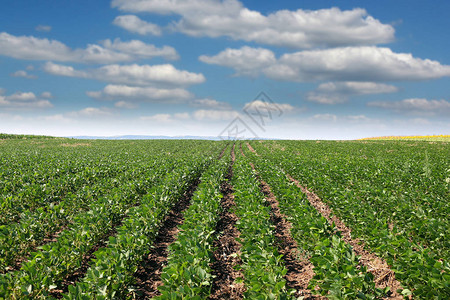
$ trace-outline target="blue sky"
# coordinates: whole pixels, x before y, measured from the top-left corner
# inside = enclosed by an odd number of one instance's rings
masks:
[[[302,139],[348,139],[373,136],[402,135],[450,134],[450,116],[450,2],[445,0],[428,1],[313,1],[125,0],[97,1],[15,0],[0,5],[0,132],[55,135],[60,136],[87,135],[203,135],[207,136],[230,135]]]

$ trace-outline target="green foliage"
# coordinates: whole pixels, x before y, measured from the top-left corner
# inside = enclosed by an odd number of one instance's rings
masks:
[[[257,152],[316,192],[333,210],[336,215],[352,229],[352,236],[362,239],[369,250],[384,258],[392,268],[396,277],[406,289],[404,294],[412,293],[414,297],[425,299],[446,299],[450,297],[450,271],[448,262],[450,258],[450,211],[449,192],[450,174],[449,149],[446,143],[433,143],[417,141],[381,141],[361,142],[305,141],[301,142],[287,141],[268,141],[263,143],[251,143]]]
[[[265,203],[265,199],[260,189],[256,175],[252,170],[247,159],[239,157],[234,166],[234,175],[232,180],[232,184],[235,190],[235,203],[236,201],[235,213],[239,219],[236,225],[240,233],[239,240],[242,246],[241,253],[241,258],[243,262],[241,268],[243,272],[246,289],[244,296],[251,299],[290,299],[293,291],[287,289],[284,277],[287,271],[275,243],[274,226],[270,221],[270,209]]]
[[[215,228],[219,218],[220,208],[220,200],[223,196],[220,192],[220,185],[224,178],[229,162],[224,159],[212,165],[201,177],[201,182],[192,198],[190,207],[185,211],[183,224],[179,227],[180,231],[177,236],[177,240],[169,246],[169,251],[168,264],[164,267],[161,277],[163,284],[159,289],[163,294],[156,299],[202,299],[208,296],[211,290],[212,280],[210,265],[212,261],[213,247],[213,243],[216,237],[215,232]]]
[[[205,166],[218,154],[223,146],[218,143],[196,141],[180,142],[155,141],[129,142],[96,141],[85,147],[74,147],[61,146],[61,141],[45,141],[45,148],[31,149],[36,145],[30,142],[14,141],[0,145],[23,159],[11,160],[1,152],[2,162],[12,163],[30,161],[29,167],[37,166],[43,173],[25,169],[24,176],[30,178],[27,174],[34,172],[36,178],[48,178],[45,174],[45,165],[54,163],[53,150],[66,165],[66,170],[79,169],[87,171],[74,187],[74,191],[69,193],[56,204],[42,200],[42,207],[25,208],[18,223],[11,221],[1,227],[0,237],[6,242],[0,248],[5,254],[1,259],[5,266],[17,256],[7,246],[18,249],[24,253],[50,232],[62,224],[67,224],[68,228],[59,234],[56,241],[47,243],[32,254],[28,261],[24,262],[20,270],[0,275],[0,298],[32,298],[49,296],[50,290],[60,288],[62,280],[79,268],[84,255],[96,244],[101,241],[112,227],[122,224],[117,230],[118,234],[110,238],[108,245],[95,253],[97,258],[85,277],[96,282],[92,285],[85,280],[72,291],[81,295],[87,294],[89,299],[99,291],[100,299],[104,293],[109,297],[122,293],[124,284],[130,281],[134,270],[155,234],[161,221],[174,202],[200,174]],[[56,176],[71,183],[73,179],[68,172],[68,177]],[[10,169],[6,169],[4,179],[12,173]],[[40,156],[40,161],[34,161],[33,156]],[[84,293],[91,290],[96,289],[95,293]]]

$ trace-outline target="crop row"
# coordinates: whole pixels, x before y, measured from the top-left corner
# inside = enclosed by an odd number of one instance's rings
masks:
[[[202,299],[207,297],[210,293],[212,282],[211,266],[212,261],[213,243],[217,236],[215,230],[221,208],[220,203],[222,196],[220,190],[220,186],[224,179],[225,173],[230,163],[228,159],[222,158],[223,159],[215,163],[201,176],[201,182],[198,187],[191,200],[191,204],[184,214],[184,222],[179,228],[179,232],[177,236],[177,240],[169,246],[169,251],[168,264],[164,267],[161,275],[161,279],[163,284],[159,289],[162,295],[157,299]]]
[[[116,205],[130,205],[132,201],[136,201],[150,186],[158,182],[172,165],[171,161],[166,161],[162,160],[150,163],[147,166],[141,165],[138,171],[135,167],[116,177],[106,178],[91,186],[87,186],[83,188],[75,194],[70,193],[56,205],[51,204],[33,211],[24,212],[19,222],[1,226],[0,231],[0,265],[1,269],[6,271],[7,267],[12,265],[17,258],[28,253],[32,249],[53,232],[64,226],[69,226],[69,230],[75,226],[85,218],[84,214],[90,214],[100,207],[107,206],[120,207]],[[86,211],[88,213],[79,214]]]
[[[310,204],[301,190],[290,182],[283,170],[269,161],[248,152],[247,156],[251,156],[260,175],[270,186],[272,191],[277,198],[280,210],[292,225],[291,232],[300,249],[299,255],[311,261],[314,266],[314,276],[309,285],[310,290],[332,299],[353,298],[361,297],[367,299],[385,296],[388,291],[375,288],[372,274],[368,272],[366,268],[360,265],[359,260],[350,245],[346,244],[333,224],[331,225]]]
[[[122,227],[129,225],[132,216],[146,210],[160,219],[163,218],[164,213],[177,196],[191,182],[192,176],[197,176],[200,168],[211,159],[209,153],[216,155],[219,150],[220,145],[209,145],[205,147],[195,147],[184,152],[186,158],[174,160],[175,165],[159,160],[160,165],[152,172],[141,172],[134,182],[130,177],[112,188],[105,194],[101,194],[91,203],[90,210],[75,215],[71,221],[68,229],[61,232],[56,241],[42,246],[38,252],[32,254],[30,260],[23,263],[20,270],[0,275],[0,297],[34,297],[38,295],[49,295],[53,290],[61,288],[62,281],[80,267],[81,262],[86,254],[93,246],[110,233],[113,227],[119,225],[117,231],[119,235],[125,231]],[[206,155],[197,155],[198,159],[191,156],[200,149],[204,150]],[[153,189],[148,189],[150,185],[159,182]],[[133,233],[129,227],[126,232]],[[171,168],[177,172],[170,173]],[[151,226],[157,228],[157,223]],[[98,251],[99,256],[102,251]],[[179,157],[184,156],[180,153]]]
[[[326,142],[320,143],[279,141],[263,143],[252,143],[257,152],[285,170],[291,175],[316,192],[332,208],[334,213],[352,229],[352,235],[363,241],[369,250],[383,257],[395,272],[395,276],[406,289],[402,292],[406,295],[411,293],[418,298],[448,298],[450,294],[449,236],[450,222],[447,215],[450,210],[448,202],[448,185],[445,181],[449,165],[445,157],[448,148],[422,142],[409,143],[391,142],[388,147],[378,142],[364,143],[350,142],[346,143]],[[419,151],[412,151],[412,147],[417,147]]]

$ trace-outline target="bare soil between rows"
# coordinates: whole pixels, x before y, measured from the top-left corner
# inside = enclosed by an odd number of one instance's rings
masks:
[[[382,288],[389,287],[391,292],[390,297],[392,299],[403,299],[403,297],[397,293],[397,289],[402,289],[400,282],[395,279],[395,273],[390,268],[386,261],[374,254],[364,249],[364,245],[363,242],[356,238],[351,238],[351,229],[346,226],[336,215],[334,215],[330,207],[319,198],[316,194],[300,184],[300,182],[289,175],[287,175],[290,180],[296,184],[307,197],[308,200],[313,207],[331,224],[334,222],[337,228],[341,233],[342,239],[348,244],[352,246],[354,251],[360,258],[360,262],[363,266],[367,267],[368,271],[374,275],[374,281],[377,288]]]
[[[283,260],[288,273],[285,276],[287,287],[296,291],[295,294],[296,297],[303,297],[303,299],[320,299],[320,297],[312,294],[312,291],[308,289],[309,282],[314,276],[313,265],[309,260],[300,256],[297,243],[293,238],[290,231],[292,224],[286,220],[286,216],[281,213],[279,207],[279,203],[275,196],[272,192],[269,185],[257,175],[260,182],[260,188],[264,195],[271,212],[270,220],[275,226],[275,236],[279,253],[282,254]],[[255,170],[255,166],[251,163],[252,168]]]
[[[86,274],[90,266],[90,264],[95,257],[94,253],[103,247],[107,247],[107,242],[111,236],[115,236],[117,233],[117,227],[121,226],[122,222],[121,220],[120,222],[114,223],[112,227],[106,234],[101,237],[99,242],[94,245],[88,252],[84,254],[81,262],[81,266],[73,272],[67,275],[62,281],[60,285],[59,289],[54,289],[50,291],[51,296],[57,299],[62,299],[64,293],[68,293],[68,289],[70,285],[74,285],[82,279]],[[50,242],[56,241],[56,237],[55,239]]]
[[[167,264],[168,254],[168,249],[169,245],[176,241],[179,230],[178,227],[183,224],[184,220],[183,213],[190,205],[191,198],[200,183],[200,179],[197,179],[188,189],[183,196],[172,208],[159,230],[151,250],[149,254],[144,258],[134,275],[135,281],[135,289],[133,297],[135,299],[149,299],[159,295],[158,287],[162,285],[161,276],[163,267]]]
[[[213,281],[211,293],[209,299],[242,299],[245,288],[243,283],[236,283],[236,278],[243,278],[242,272],[234,268],[241,264],[240,253],[241,245],[237,240],[241,233],[236,229],[236,224],[238,217],[230,210],[236,205],[234,201],[234,190],[229,181],[233,178],[233,166],[235,159],[235,146],[234,144],[231,152],[232,162],[225,177],[226,181],[221,184],[221,192],[223,196],[220,203],[222,209],[219,220],[216,227],[216,233],[219,234],[218,238],[214,243],[215,252],[213,252],[214,262],[210,265],[212,270],[212,275],[215,276]]]

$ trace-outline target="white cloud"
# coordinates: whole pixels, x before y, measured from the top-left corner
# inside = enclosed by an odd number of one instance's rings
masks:
[[[210,64],[215,64],[232,68],[236,71],[236,75],[244,75],[253,77],[258,75],[260,69],[273,65],[276,61],[274,53],[269,50],[261,48],[253,48],[246,46],[239,49],[232,49],[228,48],[225,50],[214,56],[209,56],[203,55],[199,57],[200,61]]]
[[[191,117],[189,113],[185,112],[185,113],[165,114],[157,114],[150,116],[144,116],[140,117],[140,120],[145,121],[150,121],[158,123],[172,123],[178,121],[185,121],[191,119]]]
[[[150,87],[138,87],[122,85],[108,85],[101,91],[87,92],[87,95],[93,98],[110,100],[111,99],[119,99],[123,102],[118,105],[124,107],[125,105],[124,101],[140,101],[153,102],[176,103],[185,101],[193,97],[191,93],[184,89],[177,88],[173,89],[165,89]]]
[[[41,95],[42,98],[46,98],[49,99],[53,98],[53,95],[49,92],[43,92]]]
[[[150,116],[146,116],[140,117],[141,120],[146,121],[150,121],[161,122],[165,123],[173,121],[172,118],[173,117],[169,114],[155,114],[157,115]]]
[[[141,20],[140,18],[134,15],[123,15],[115,18],[114,22],[112,23],[131,32],[140,34],[141,35],[150,35],[161,36],[161,30],[158,25]]]
[[[221,110],[229,110],[231,109],[231,105],[229,103],[223,102],[218,101],[214,99],[204,98],[206,99],[197,99],[190,102],[190,105],[196,107],[201,107],[210,109]]]
[[[231,120],[241,115],[237,112],[232,110],[198,110],[193,113],[193,117],[197,120],[201,121],[205,120],[216,121],[224,121]]]
[[[73,68],[74,67],[57,64],[51,62],[47,62],[44,66],[44,71],[53,75],[64,76],[70,77],[74,77],[89,78],[88,73],[82,71],[78,71]]]
[[[270,50],[263,56],[256,56],[262,59],[249,59],[251,48],[244,47],[240,49],[226,49],[214,57],[201,56],[200,59],[205,62],[233,68],[237,74],[255,76],[259,74],[264,74],[269,78],[281,81],[304,82],[321,80],[374,82],[387,81],[424,80],[450,76],[450,66],[442,65],[438,62],[427,59],[416,58],[407,53],[394,53],[390,48],[370,47],[347,47],[322,50],[311,50],[285,54],[275,60],[267,59],[270,55]],[[262,48],[252,48],[257,53],[264,53]]]
[[[253,101],[244,105],[244,110],[256,110],[270,112],[268,111],[275,112],[279,112],[283,113],[287,112],[291,112],[295,110],[295,107],[289,104],[277,103],[271,103],[259,100],[255,100]]]
[[[19,77],[29,79],[36,79],[37,77],[37,76],[30,74],[29,74],[24,70],[19,70],[11,74],[12,77]]]
[[[117,101],[114,106],[117,108],[134,109],[138,107],[139,106],[135,103],[134,103],[127,101]],[[98,94],[91,94],[95,97],[92,98],[97,98],[101,97],[101,92]]]
[[[450,114],[450,102],[444,99],[438,100],[429,100],[421,98],[413,98],[411,99],[406,99],[399,101],[379,101],[369,102],[367,105],[371,107],[377,107],[385,109],[391,110],[402,113],[422,115],[431,115],[442,114],[448,117]]]
[[[191,117],[189,113],[175,113],[174,116],[175,119],[182,120],[187,120],[191,118]]]
[[[311,117],[310,119],[314,121],[336,122],[338,118],[337,115],[333,114],[325,113],[327,114],[317,114]]]
[[[266,16],[257,11],[250,10],[237,0],[228,0],[224,1],[212,0],[112,0],[112,6],[124,11],[139,13],[177,14],[181,16],[180,20],[172,25],[173,29],[191,36],[203,36],[214,37],[227,36],[237,40],[251,41],[263,44],[295,48],[332,47],[348,45],[372,45],[389,42],[394,39],[394,28],[390,25],[384,24],[368,15],[364,9],[357,8],[345,11],[335,8],[316,10],[303,10],[299,9],[295,11],[282,10],[271,13]]]
[[[348,115],[343,118],[350,122],[355,123],[366,123],[374,120],[364,115]]]
[[[137,40],[133,40],[126,42],[124,42],[117,38],[113,41],[108,39],[103,41],[102,44],[106,49],[114,50],[119,52],[128,54],[132,56],[141,58],[150,59],[156,57],[162,57],[169,60],[176,60],[180,58],[177,52],[173,47],[167,46],[163,46],[162,48],[158,48],[151,44],[145,44],[144,42]]]
[[[82,118],[103,117],[109,117],[114,115],[111,109],[103,107],[102,108],[88,107],[79,111],[71,112],[67,114],[70,117],[77,118],[82,117]]]
[[[5,90],[0,88],[0,107],[7,109],[13,109],[11,110],[22,109],[41,109],[50,108],[54,106],[50,101],[46,99],[42,99],[38,97],[32,92],[17,92],[11,95],[5,95]]]
[[[52,27],[48,25],[38,25],[35,29],[36,31],[43,32],[50,32],[52,29]]]
[[[311,92],[307,96],[307,100],[314,102],[325,104],[333,104],[342,103],[348,101],[349,97],[353,96],[374,94],[393,93],[398,91],[398,88],[394,86],[380,83],[368,82],[329,82],[320,84],[316,90]]]
[[[276,64],[262,71],[270,78],[285,81],[294,81],[298,82],[318,80],[353,81],[373,81],[422,80],[438,78],[446,76],[450,76],[450,66],[442,65],[438,62],[427,59],[414,58],[411,54],[403,53],[394,53],[390,48],[368,47],[347,47],[333,49],[305,51],[295,53],[285,54],[280,58]]]
[[[64,62],[70,62],[100,64],[110,64],[120,62],[126,62],[146,58],[150,58],[156,56],[160,56],[173,58],[177,55],[173,48],[169,47],[157,48],[155,46],[146,44],[138,41],[122,42],[118,39],[113,42],[104,41],[105,47],[94,44],[88,44],[85,49],[72,49],[59,41],[39,38],[31,36],[17,36],[11,35],[3,31],[0,35],[0,55],[11,57],[18,59],[33,60],[42,60]]]
[[[76,71],[73,67],[56,64],[49,62],[44,65],[45,71],[54,75],[85,78],[93,79],[118,84],[145,86],[165,86],[163,87],[186,86],[202,83],[206,80],[202,73],[193,73],[186,71],[176,69],[172,64],[154,65],[108,65],[95,69],[90,69],[83,71]]]

